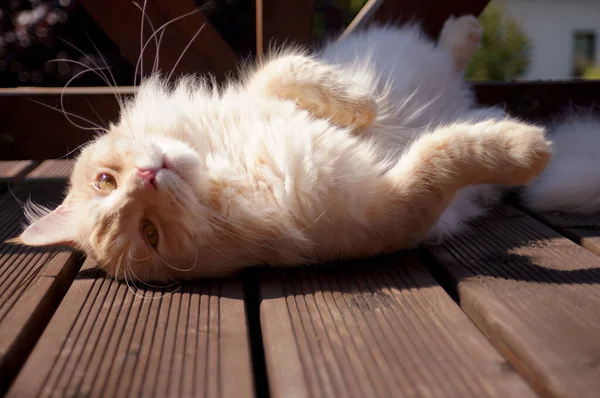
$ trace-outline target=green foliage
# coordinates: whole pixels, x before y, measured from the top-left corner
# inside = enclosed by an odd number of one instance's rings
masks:
[[[600,66],[595,66],[597,67],[591,66],[593,67],[588,67],[583,73],[581,77],[582,79],[591,80],[599,80],[600,78]]]
[[[315,8],[313,15],[313,39],[317,42],[324,39],[330,35],[340,33],[354,18],[367,2],[367,0],[330,0],[327,2],[323,2],[319,7]]]
[[[515,20],[510,16],[505,8],[496,2],[491,2],[480,15],[479,19],[484,31],[480,47],[474,55],[466,71],[466,77],[471,80],[480,81],[492,80],[497,81],[503,81],[518,78],[526,72],[529,65],[530,44],[528,38]]]
[[[367,2],[367,0],[350,0],[349,3],[349,11],[354,14],[356,15],[363,7]]]

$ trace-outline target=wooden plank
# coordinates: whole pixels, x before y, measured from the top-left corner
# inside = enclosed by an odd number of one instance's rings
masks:
[[[253,393],[250,353],[242,288],[239,279],[208,280],[165,289],[153,288],[129,289],[127,285],[104,277],[88,259],[9,392],[8,397],[37,396],[167,396],[252,397]]]
[[[545,123],[559,115],[567,109],[573,106],[588,106],[597,105],[600,101],[600,81],[584,81],[571,80],[567,81],[485,82],[474,84],[474,88],[478,102],[484,105],[502,105],[511,113],[531,120]]]
[[[457,290],[462,308],[496,346],[542,395],[552,397],[596,397],[600,387],[598,372],[600,353],[600,259],[541,223],[514,208],[505,207],[494,211],[489,217],[473,224],[470,230],[460,236],[430,250],[446,272]]]
[[[374,17],[377,12],[381,6],[385,3],[385,0],[368,0],[348,26],[340,36],[339,39],[340,41],[353,33],[365,28]]]
[[[45,160],[25,177],[25,182],[29,183],[48,180],[65,180],[69,178],[72,172],[75,162],[74,160],[68,159],[54,159],[50,160]]]
[[[38,159],[59,158],[91,139],[94,132],[79,129],[72,125],[60,111],[49,109],[30,100],[39,101],[60,109],[60,96],[62,89],[50,88],[0,89],[0,152],[4,159]],[[533,121],[545,121],[558,114],[567,107],[574,105],[587,106],[600,102],[600,82],[561,81],[557,82],[536,81],[532,82],[490,82],[473,84],[478,101],[485,105],[501,104],[510,112]],[[74,88],[65,90],[64,102],[66,111],[85,118],[105,128],[109,121],[117,121],[119,112],[118,104],[109,88]],[[135,92],[133,87],[123,87],[117,92],[125,97]],[[71,117],[75,122],[86,127],[93,125],[75,117]],[[31,145],[30,142],[43,142],[43,145]]]
[[[59,95],[63,94],[67,97],[75,95],[108,95],[112,97],[114,94],[129,95],[133,94],[136,91],[136,87],[130,86],[114,87],[68,87],[64,88],[60,87],[39,87],[29,86],[27,87],[5,88],[0,88],[0,96],[25,96],[29,95],[34,96],[55,95]]]
[[[0,193],[4,192],[10,185],[22,180],[25,175],[36,166],[37,163],[33,161],[0,161]]]
[[[0,243],[0,396],[5,392],[44,329],[73,279],[79,266],[76,255],[70,249],[60,248],[30,248]],[[59,203],[64,185],[59,183],[13,186],[10,192],[0,196],[0,242],[19,235],[24,219],[22,204],[16,200],[23,202],[29,198],[39,203],[51,206]]]
[[[233,51],[210,24],[200,11],[180,21],[175,22],[165,29],[159,54],[159,69],[168,74],[177,63],[173,75],[173,79],[185,73],[213,73],[219,81],[224,79],[227,73],[235,72],[237,57]],[[81,2],[88,12],[111,39],[119,48],[124,58],[135,68],[140,52],[140,26],[142,18],[141,11],[131,3],[118,0],[107,0],[100,2],[93,0],[82,0]],[[172,20],[194,10],[196,6],[192,0],[156,0],[147,2],[145,11],[153,26],[157,29]],[[143,64],[144,76],[147,76],[152,69],[156,52],[152,43],[144,50]],[[203,30],[190,46],[185,55],[177,65],[178,59],[189,42],[204,24]],[[144,42],[152,34],[149,23],[145,20]]]
[[[71,121],[62,113],[61,108],[61,94],[57,89],[51,90],[28,90],[14,89],[0,93],[0,134],[6,138],[7,146],[3,157],[8,160],[31,159],[37,160],[62,157],[82,144],[92,139],[96,131],[85,130],[73,125],[70,121],[83,128],[101,127],[106,128],[109,122],[117,120],[119,113],[119,106],[112,93],[102,92],[93,92],[88,94],[80,89],[76,90],[68,90],[63,99],[64,110],[69,113]],[[47,106],[41,105],[33,101],[39,101]]]
[[[600,256],[600,213],[592,214],[574,214],[554,213],[535,213],[532,215],[585,248]]]
[[[35,162],[31,161],[0,161],[0,178],[7,179],[19,179],[23,177],[29,171],[35,166]]]
[[[424,268],[414,253],[409,253],[342,264],[329,268],[270,272],[262,278],[260,286],[261,301],[260,312],[268,378],[272,397],[314,397],[318,396],[377,397],[425,396],[430,397],[530,397],[535,395]]]
[[[270,45],[281,44],[289,42],[302,45],[306,47],[310,48],[312,44],[312,30],[313,0],[256,0],[256,43],[257,55],[260,57],[263,53],[267,53]]]

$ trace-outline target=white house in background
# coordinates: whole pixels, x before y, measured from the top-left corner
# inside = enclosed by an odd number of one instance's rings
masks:
[[[532,48],[529,70],[523,78],[527,79],[569,79],[574,77],[576,59],[586,58],[597,65],[600,61],[600,0],[494,0],[499,3],[504,4],[510,13],[519,23],[530,40]]]

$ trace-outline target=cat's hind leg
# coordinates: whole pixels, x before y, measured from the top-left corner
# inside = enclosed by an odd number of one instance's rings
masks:
[[[400,246],[394,249],[413,247],[424,240],[442,213],[453,199],[457,191],[468,186],[482,184],[499,184],[509,186],[515,186],[527,184],[542,173],[551,156],[551,144],[545,139],[544,130],[535,126],[508,120],[491,120],[478,123],[459,123],[435,129],[432,133],[421,136],[386,174],[395,191],[394,208],[387,210],[394,213],[401,226],[398,230]]]
[[[456,73],[463,74],[470,60],[477,49],[483,34],[483,29],[475,16],[471,15],[467,15],[456,18],[451,15],[445,22],[438,40],[438,46],[446,49],[451,52],[455,65]]]
[[[246,88],[258,94],[281,99],[294,101],[298,107],[308,111],[318,118],[330,119],[333,123],[356,130],[361,130],[371,125],[377,114],[377,106],[372,94],[361,90],[334,66],[308,56],[294,54],[277,57],[265,63],[249,78]]]

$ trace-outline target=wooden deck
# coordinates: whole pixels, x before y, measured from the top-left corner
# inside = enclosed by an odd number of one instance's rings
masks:
[[[439,246],[334,266],[291,270],[251,270],[229,279],[200,281],[159,290],[141,286],[136,290],[104,277],[91,262],[66,249],[33,249],[0,244],[0,393],[12,397],[51,396],[98,396],[317,397],[321,396],[354,397],[598,397],[600,383],[600,216],[533,215],[505,204],[460,237]],[[19,202],[30,198],[51,205],[59,203],[71,165],[70,161],[0,162],[0,242],[17,234],[24,217]]]

